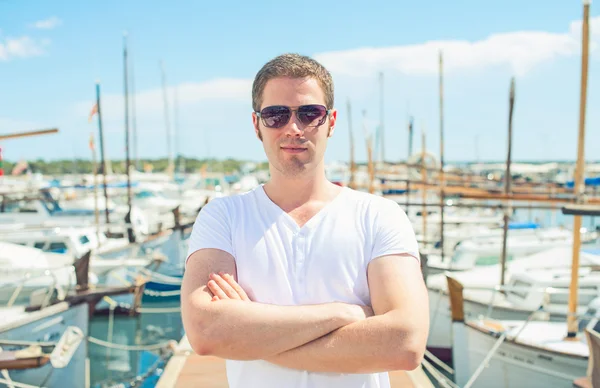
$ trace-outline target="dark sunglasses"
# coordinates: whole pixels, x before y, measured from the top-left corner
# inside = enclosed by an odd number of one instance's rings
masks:
[[[295,111],[297,117],[301,124],[307,127],[317,127],[324,124],[328,115],[330,114],[332,110],[328,110],[325,106],[314,104],[312,105],[304,105],[300,106],[296,109],[292,109],[287,106],[271,106],[263,108],[260,112],[255,112],[259,118],[261,118],[265,127],[270,128],[281,128],[287,124],[291,118],[293,112]]]

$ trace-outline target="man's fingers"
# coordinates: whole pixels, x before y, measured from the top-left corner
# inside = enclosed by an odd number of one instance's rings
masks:
[[[230,286],[228,282],[223,279],[220,275],[216,274],[211,274],[211,278],[227,296],[230,299],[241,299],[241,298],[237,292]],[[218,296],[221,298],[220,294]]]
[[[213,294],[213,295],[219,299],[230,299],[227,295],[219,286],[214,280],[210,280],[207,284],[207,285],[209,289]]]
[[[227,282],[237,293],[242,300],[246,301],[250,301],[250,300],[246,293],[243,289],[235,280],[230,274],[221,274],[221,275]]]

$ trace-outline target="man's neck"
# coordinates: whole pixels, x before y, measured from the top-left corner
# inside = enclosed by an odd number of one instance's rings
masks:
[[[285,211],[290,211],[311,201],[328,202],[334,198],[339,191],[326,177],[324,170],[319,170],[314,174],[295,177],[287,177],[277,172],[271,174],[271,179],[264,185],[264,189],[271,200]]]

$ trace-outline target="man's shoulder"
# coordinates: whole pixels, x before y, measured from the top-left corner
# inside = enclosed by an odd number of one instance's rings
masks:
[[[244,207],[250,201],[255,201],[256,191],[261,188],[259,187],[249,191],[241,193],[236,193],[213,198],[206,206],[218,207],[222,208],[231,209],[235,209],[241,206]]]
[[[347,198],[350,203],[355,206],[360,207],[364,207],[368,208],[370,212],[386,211],[390,209],[390,208],[394,209],[399,207],[398,203],[388,198],[362,191],[346,188],[348,192]]]

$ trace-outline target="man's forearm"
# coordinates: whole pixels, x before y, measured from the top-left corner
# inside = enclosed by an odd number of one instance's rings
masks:
[[[417,367],[420,362],[422,354],[418,347],[420,339],[415,337],[421,335],[418,330],[410,330],[410,324],[398,325],[398,322],[406,321],[406,317],[399,317],[394,311],[383,315],[376,316],[345,326],[311,342],[297,348],[289,350],[265,360],[288,368],[318,372],[341,373],[372,373],[403,369],[411,370]]]
[[[325,335],[341,327],[365,318],[360,307],[338,303],[300,306],[280,306],[234,300],[224,300],[200,305],[196,314],[194,333],[188,333],[192,345],[199,354],[212,355],[228,359],[246,360],[263,359],[300,346]]]

